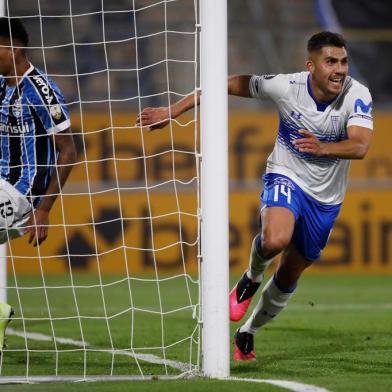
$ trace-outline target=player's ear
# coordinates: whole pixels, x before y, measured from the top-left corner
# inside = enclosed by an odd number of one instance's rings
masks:
[[[315,65],[314,67],[314,63],[309,57],[306,61],[305,66],[306,64],[306,69],[311,73],[315,72],[314,71]]]

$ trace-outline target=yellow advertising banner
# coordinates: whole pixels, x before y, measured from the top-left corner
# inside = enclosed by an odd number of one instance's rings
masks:
[[[178,179],[189,178],[195,174],[195,153],[199,145],[195,117],[183,116],[164,129],[148,132],[133,126],[137,115],[115,114],[110,117],[104,113],[88,113],[83,116],[83,122],[80,117],[73,117],[72,125],[79,152],[78,164],[74,167],[69,182],[106,181],[145,181],[145,179],[162,181],[173,177],[173,160],[175,173]],[[229,166],[230,180],[241,184],[258,181],[264,170],[266,160],[274,145],[278,126],[278,117],[276,113],[265,112],[255,113],[233,113],[229,119]],[[374,139],[366,159],[352,163],[351,179],[392,179],[392,158],[390,152],[390,147],[392,140],[392,114],[375,113]]]
[[[48,239],[38,249],[28,245],[26,237],[9,242],[8,263],[9,271],[36,273],[64,273],[69,269],[135,275],[153,273],[157,267],[158,274],[196,272],[198,268],[198,212],[197,199],[198,177],[198,157],[195,153],[199,144],[195,122],[192,117],[185,117],[171,127],[149,133],[134,127],[135,115],[115,114],[109,119],[105,114],[86,114],[83,119],[73,118],[73,128],[78,148],[78,159],[62,196],[58,199],[52,212]],[[272,149],[277,130],[277,116],[270,113],[247,113],[230,116],[229,144],[231,189],[230,196],[230,263],[232,271],[241,272],[247,267],[251,240],[259,228],[259,192],[266,159]],[[389,206],[392,196],[392,188],[372,188],[368,183],[366,188],[356,188],[350,190],[321,261],[316,263],[309,271],[322,272],[392,272],[392,210]],[[392,178],[392,159],[389,152],[392,139],[390,128],[392,115],[376,114],[375,140],[366,159],[353,163],[351,178],[366,180],[387,180]]]
[[[175,271],[193,273],[197,271],[198,237],[198,225],[196,199],[192,193],[186,193],[179,197],[178,204],[174,193],[149,194],[150,202],[145,191],[121,196],[119,205],[119,195],[113,194],[91,198],[87,196],[64,197],[62,207],[57,203],[47,241],[38,249],[28,245],[26,237],[12,241],[9,246],[14,268],[18,271],[39,273],[41,268],[47,272],[64,272],[70,268],[84,270],[99,270],[103,273],[115,273],[132,274],[153,273],[156,266],[160,275]],[[392,197],[392,191],[355,191],[349,192],[321,261],[314,264],[313,271],[350,272],[392,272],[392,210],[388,207]],[[259,228],[259,193],[254,191],[236,192],[230,195],[230,264],[233,271],[243,271],[247,265],[251,240]],[[65,211],[64,226],[61,220]]]

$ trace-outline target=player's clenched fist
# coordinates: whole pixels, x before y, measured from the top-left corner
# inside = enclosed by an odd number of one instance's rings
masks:
[[[160,129],[166,126],[170,122],[169,115],[169,111],[168,107],[158,107],[156,108],[145,108],[142,112],[138,114],[135,126],[147,127],[151,131],[156,129]]]

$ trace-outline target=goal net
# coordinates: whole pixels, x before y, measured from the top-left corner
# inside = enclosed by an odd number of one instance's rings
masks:
[[[26,236],[9,242],[4,262],[7,279],[0,284],[16,314],[7,329],[7,346],[3,349],[0,361],[0,380],[45,378],[82,379],[105,377],[149,377],[157,375],[176,377],[197,371],[200,366],[200,261],[199,142],[197,110],[172,121],[165,129],[151,132],[134,125],[137,113],[149,106],[165,106],[196,90],[199,85],[198,42],[198,5],[196,0],[130,0],[46,1],[4,0],[5,16],[20,18],[29,32],[30,42],[27,54],[32,64],[40,69],[60,87],[71,113],[71,126],[78,153],[76,163],[50,214],[49,237],[38,248],[28,244]],[[56,175],[57,166],[52,166],[52,173]]]

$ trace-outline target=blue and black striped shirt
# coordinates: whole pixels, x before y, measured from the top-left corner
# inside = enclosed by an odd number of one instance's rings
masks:
[[[69,112],[62,95],[57,85],[39,70],[31,65],[17,86],[8,86],[5,79],[0,76],[0,149],[1,153],[0,166],[0,177],[7,181],[36,205],[41,196],[45,194],[51,174],[54,169],[56,158],[56,152],[50,135],[56,133],[64,131],[70,127],[70,121]]]

